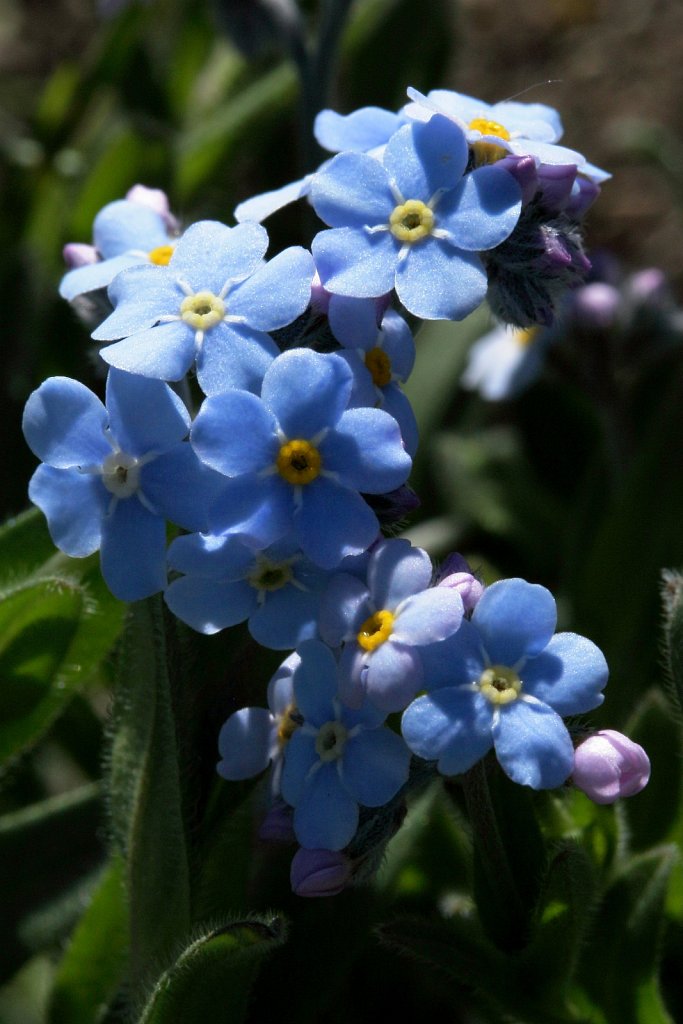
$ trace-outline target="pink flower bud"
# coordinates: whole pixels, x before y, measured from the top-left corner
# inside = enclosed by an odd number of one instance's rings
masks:
[[[166,193],[159,189],[154,189],[137,183],[125,194],[127,200],[147,207],[157,213],[163,220],[170,231],[178,231],[178,222],[170,210],[169,201]]]
[[[295,855],[291,864],[290,879],[293,892],[300,897],[319,897],[336,895],[344,889],[351,876],[351,862],[343,853],[319,849],[310,849],[300,848]]]
[[[619,798],[635,795],[647,785],[650,775],[650,761],[644,749],[619,732],[607,729],[598,732],[587,739],[576,748],[573,775],[573,783],[597,804],[610,804]]]
[[[455,590],[460,594],[465,612],[468,613],[473,610],[484,592],[484,583],[472,573],[469,565],[465,558],[458,553],[451,553],[446,557],[437,574],[435,582],[437,587],[447,587]]]
[[[82,243],[67,243],[63,248],[63,257],[68,268],[73,269],[80,267],[97,263],[99,259],[98,251],[93,245]]]

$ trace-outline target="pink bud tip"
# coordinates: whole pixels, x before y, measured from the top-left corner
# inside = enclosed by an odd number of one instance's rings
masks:
[[[320,897],[336,895],[344,889],[351,876],[351,862],[343,853],[321,849],[308,849],[300,848],[295,855],[291,864],[290,879],[293,892],[300,897]]]
[[[635,795],[647,785],[650,775],[650,761],[644,749],[619,732],[607,729],[598,732],[584,741],[576,748],[573,775],[573,783],[597,804],[611,804],[619,798]]]

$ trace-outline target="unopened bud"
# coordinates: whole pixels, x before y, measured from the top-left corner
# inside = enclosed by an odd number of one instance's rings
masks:
[[[351,862],[343,853],[321,849],[311,849],[299,848],[291,863],[290,879],[293,892],[300,897],[320,897],[337,895],[345,888],[351,877]]]
[[[644,748],[617,731],[606,729],[598,732],[581,743],[576,749],[572,778],[575,785],[597,804],[611,804],[619,798],[635,795],[647,785],[650,777],[650,762]]]

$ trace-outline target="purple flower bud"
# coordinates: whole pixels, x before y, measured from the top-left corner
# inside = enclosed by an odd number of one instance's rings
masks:
[[[166,193],[159,189],[153,189],[137,183],[126,194],[126,199],[151,209],[161,217],[170,231],[176,231],[179,227],[178,221],[170,211],[169,201]]]
[[[601,190],[598,184],[586,178],[579,176],[576,180],[577,188],[570,198],[564,211],[567,216],[574,220],[580,220],[598,196]]]
[[[365,500],[375,513],[381,525],[390,525],[400,521],[420,507],[420,500],[416,493],[405,483],[401,487],[382,495],[364,495]]]
[[[657,268],[648,268],[634,274],[627,281],[627,291],[634,302],[645,304],[666,304],[670,297],[670,293],[664,272]]]
[[[650,761],[644,749],[619,732],[607,729],[598,732],[587,739],[576,748],[572,782],[597,804],[609,804],[621,797],[631,796],[639,792],[647,785],[650,775]]]
[[[440,587],[446,587],[457,590],[461,597],[465,613],[470,613],[474,608],[484,592],[484,584],[472,571],[470,566],[466,559],[456,551],[448,555],[440,566],[435,578],[435,586]]]
[[[556,214],[565,210],[570,199],[576,178],[577,170],[576,165],[561,165],[541,165],[538,170],[538,189],[537,198],[539,203],[547,213]]]
[[[504,168],[515,178],[521,189],[522,194],[521,198],[523,206],[530,202],[536,193],[539,183],[535,159],[531,156],[518,156],[509,154],[497,162],[497,166]]]
[[[293,817],[293,809],[282,800],[276,800],[269,809],[258,831],[259,838],[266,841],[285,842],[291,842],[295,841],[292,821]]]
[[[611,285],[596,281],[577,289],[573,294],[571,300],[572,311],[578,323],[582,326],[604,330],[610,328],[615,322],[621,302],[621,297],[619,291]]]
[[[345,888],[351,876],[352,870],[351,862],[343,853],[319,849],[310,849],[300,848],[292,860],[290,878],[292,889],[295,894],[302,897],[320,897],[337,895]]]
[[[68,268],[73,269],[84,266],[93,264],[98,262],[99,256],[97,250],[93,245],[82,243],[67,243],[63,248],[63,257]]]

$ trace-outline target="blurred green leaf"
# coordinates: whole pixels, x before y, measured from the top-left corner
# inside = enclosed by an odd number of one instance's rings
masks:
[[[242,1021],[247,1008],[251,986],[263,958],[284,941],[286,933],[283,921],[275,917],[262,918],[256,917],[247,920],[236,921],[214,929],[192,942],[182,953],[171,968],[160,977],[139,1019],[139,1024],[177,1024],[181,1021],[206,1021],[214,1019],[224,1009],[232,1024]]]
[[[106,868],[87,908],[73,935],[55,976],[48,1014],[48,1024],[98,1024],[103,1018],[123,978],[127,956],[128,923],[124,882],[124,867],[121,860],[115,857]]]

